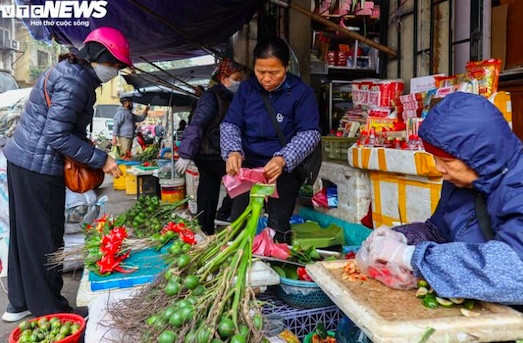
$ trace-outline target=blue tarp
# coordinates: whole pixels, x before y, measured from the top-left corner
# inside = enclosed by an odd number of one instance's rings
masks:
[[[96,27],[105,26],[110,26],[120,29],[128,38],[133,59],[138,62],[138,56],[142,56],[157,60],[164,59],[172,59],[195,56],[205,54],[195,42],[203,43],[207,47],[215,47],[223,43],[250,20],[258,7],[260,0],[109,0],[106,5],[107,13],[103,18],[80,18],[84,23],[88,21],[90,26],[44,26],[30,18],[23,19],[33,37],[39,40],[48,41],[54,38],[58,43],[80,47],[84,38]],[[17,0],[18,4],[29,5],[42,5],[46,0]],[[137,5],[142,5],[154,13],[150,13]],[[188,36],[181,34],[180,30],[184,31]]]

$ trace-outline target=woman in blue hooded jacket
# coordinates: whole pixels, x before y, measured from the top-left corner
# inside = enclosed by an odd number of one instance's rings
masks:
[[[8,141],[3,151],[8,162],[7,167],[9,199],[9,212],[10,230],[8,275],[9,303],[2,319],[9,322],[17,321],[29,315],[41,316],[47,314],[73,311],[64,297],[60,294],[63,282],[60,268],[49,268],[47,264],[48,254],[53,253],[63,247],[65,195],[64,168],[64,157],[67,156],[76,161],[94,168],[102,168],[104,172],[117,177],[121,175],[115,160],[89,143],[86,137],[86,128],[93,118],[93,108],[96,98],[95,89],[118,75],[118,70],[131,65],[128,42],[120,31],[110,27],[101,27],[92,31],[85,39],[85,46],[75,54],[68,54],[61,56],[62,61],[46,71],[36,82],[12,139]]]
[[[523,164],[521,141],[512,131],[501,113],[485,98],[475,95],[458,92],[447,96],[428,114],[418,131],[426,150],[434,155],[437,169],[444,179],[439,203],[433,215],[426,222],[401,226],[392,229],[404,235],[388,234],[376,230],[367,240],[373,258],[396,263],[401,267],[413,271],[416,276],[424,278],[439,296],[450,298],[468,298],[514,305],[523,304]]]

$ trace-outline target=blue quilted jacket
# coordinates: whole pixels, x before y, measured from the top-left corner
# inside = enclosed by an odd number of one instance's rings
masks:
[[[438,207],[430,219],[422,225],[413,224],[395,229],[406,234],[410,244],[415,244],[416,248],[412,260],[412,266],[417,274],[424,277],[440,296],[469,298],[511,304],[523,304],[523,158],[521,141],[511,131],[507,123],[499,111],[483,97],[462,93],[455,93],[448,96],[431,111],[420,127],[419,135],[425,140],[463,161],[478,173],[479,178],[473,183],[473,189],[459,188],[448,182],[444,182]],[[487,240],[479,226],[475,211],[474,198],[477,191],[485,196],[488,215],[494,236],[493,240]]]
[[[29,99],[13,136],[4,147],[4,153],[8,161],[20,167],[45,175],[63,175],[64,155],[95,168],[101,168],[105,163],[107,154],[91,145],[86,138],[86,128],[91,121],[93,114],[93,106],[96,99],[95,90],[101,83],[90,65],[71,64],[67,61],[63,61],[41,75],[30,94]],[[44,81],[46,74],[50,72],[47,83],[47,90],[52,103],[48,109],[43,89]]]

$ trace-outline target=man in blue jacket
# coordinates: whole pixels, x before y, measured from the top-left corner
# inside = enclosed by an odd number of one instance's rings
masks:
[[[458,92],[447,96],[429,113],[420,128],[419,134],[423,141],[426,150],[434,155],[437,169],[444,179],[440,200],[434,215],[424,223],[417,223],[393,228],[404,235],[380,235],[379,230],[371,235],[367,241],[372,259],[393,262],[427,281],[440,297],[468,298],[514,305],[523,303],[523,162],[521,141],[512,132],[508,124],[496,107],[483,97]],[[408,244],[398,242],[406,237]]]
[[[146,107],[142,115],[137,115],[132,112],[133,106],[132,100],[128,98],[121,98],[120,101],[122,105],[118,108],[114,118],[113,135],[112,145],[118,144],[120,147],[120,151],[123,155],[132,149],[132,143],[136,128],[136,123],[141,122],[146,119],[149,108],[149,106]]]

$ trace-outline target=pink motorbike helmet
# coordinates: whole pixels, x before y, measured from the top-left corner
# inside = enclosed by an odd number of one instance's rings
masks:
[[[130,53],[128,41],[120,30],[110,27],[99,27],[94,30],[88,34],[84,41],[84,44],[91,42],[97,42],[101,44],[106,47],[109,52],[117,59],[131,68],[133,66],[132,62],[130,58]]]

